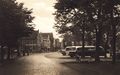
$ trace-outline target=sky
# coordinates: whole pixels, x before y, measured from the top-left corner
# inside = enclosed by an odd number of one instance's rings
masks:
[[[17,2],[21,2],[24,3],[24,7],[26,7],[30,9],[33,9],[33,13],[32,14],[35,18],[33,21],[33,22],[36,26],[35,27],[36,30],[39,29],[39,32],[53,32],[54,33],[54,37],[56,37],[57,39],[58,36],[56,32],[55,33],[55,29],[53,29],[54,23],[55,23],[54,19],[54,15],[52,15],[55,11],[54,7],[53,7],[56,2],[56,0],[17,0]]]

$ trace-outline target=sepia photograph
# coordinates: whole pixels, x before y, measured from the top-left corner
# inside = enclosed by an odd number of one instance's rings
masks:
[[[120,0],[0,0],[0,75],[120,75]]]

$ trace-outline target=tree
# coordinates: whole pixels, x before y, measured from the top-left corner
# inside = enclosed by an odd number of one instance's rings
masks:
[[[77,3],[73,0],[58,0],[58,3],[56,3],[55,8],[58,10],[55,12],[56,18],[56,22],[57,22],[55,26],[58,30],[59,34],[60,32],[65,33],[68,31],[71,31],[73,35],[74,35],[80,38],[80,35],[82,35],[81,39],[82,37],[82,42],[83,50],[82,48],[83,52],[83,57],[84,55],[84,51],[85,39],[84,41],[85,37],[84,39],[85,35],[85,31],[86,31],[85,29],[87,28],[87,24],[86,20],[87,22],[87,17],[85,13],[84,12],[86,11],[82,10],[81,10],[77,7],[79,6],[76,6]],[[68,24],[72,24],[72,26],[68,26]],[[77,34],[76,32],[77,30]]]
[[[70,31],[76,34],[79,32],[81,33],[82,37],[83,45],[83,51],[84,49],[84,41],[85,37],[84,33],[91,32],[95,33],[96,34],[95,39],[96,37],[96,56],[95,60],[98,61],[100,61],[99,55],[98,54],[99,50],[99,46],[103,45],[104,39],[103,39],[105,34],[106,35],[108,36],[111,35],[111,31],[112,33],[112,40],[113,58],[113,62],[115,62],[115,54],[116,48],[115,50],[116,40],[116,34],[117,32],[116,27],[119,27],[119,18],[120,10],[119,12],[120,1],[118,0],[57,0],[57,4],[56,2],[55,7],[58,10],[55,12],[56,18],[56,25],[57,29],[63,32],[68,31]],[[73,26],[65,26],[69,23],[73,24],[71,25]],[[107,36],[107,40],[106,43],[107,45],[108,38]],[[78,30],[75,29],[77,28]],[[76,32],[77,30],[78,32]]]
[[[110,23],[112,34],[112,45],[111,43],[112,46],[113,56],[112,60],[114,64],[116,61],[116,38],[117,34],[116,36],[117,32],[117,26],[119,28],[120,27],[119,24],[119,19],[120,15],[119,17],[120,12],[119,8],[120,2],[119,0],[114,0],[116,1],[113,0],[109,0],[111,1],[106,1],[106,6],[104,7],[105,13],[107,16],[108,19],[109,17],[108,22]]]
[[[71,1],[67,0],[63,1],[64,0],[58,0],[58,3],[56,3],[55,7],[57,10],[55,14],[56,16],[57,26],[55,26],[59,29],[58,30],[65,31],[64,28],[65,30],[65,27],[67,32],[68,30],[70,31],[74,34],[75,34],[79,32],[80,34],[76,34],[80,36],[81,33],[82,38],[83,54],[84,57],[84,52],[85,38],[85,34],[88,30],[92,30],[92,23],[90,23],[89,18],[90,20],[92,16],[93,18],[93,14],[92,14],[95,9],[91,7],[90,2],[92,1],[82,0],[69,0]],[[64,26],[68,24],[66,23],[72,23],[71,29],[70,27],[68,27]],[[61,28],[62,26],[64,29]],[[98,49],[98,46],[97,47]]]
[[[10,54],[11,48],[16,47],[18,43],[18,39],[20,39],[22,37],[27,36],[32,32],[34,28],[33,27],[32,21],[34,17],[32,16],[31,15],[32,11],[30,8],[30,10],[26,8],[23,7],[24,4],[23,3],[19,3],[14,0],[0,0],[0,27],[1,25],[0,30],[0,42],[1,46],[7,46],[9,50],[8,51],[8,59],[10,58]],[[3,56],[2,57],[3,59]]]

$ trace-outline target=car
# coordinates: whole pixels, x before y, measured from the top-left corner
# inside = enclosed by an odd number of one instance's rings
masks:
[[[116,58],[119,59],[120,59],[120,51],[116,51]]]
[[[75,52],[76,50],[76,46],[67,46],[65,49],[66,55],[69,55],[69,57],[71,52]]]
[[[77,49],[78,47],[82,47],[80,46],[68,46],[60,52],[64,55],[69,55],[70,57],[74,57]]]
[[[88,56],[95,57],[96,55],[96,47],[94,46],[84,46],[84,56]],[[99,46],[98,51],[98,55],[101,56],[105,56],[106,54],[106,53],[103,47],[101,46]],[[82,56],[83,54],[83,52],[82,47],[78,47],[76,53],[77,55]]]
[[[68,55],[71,57],[75,57],[77,49],[83,46],[73,46],[73,49],[71,51],[70,49]]]
[[[116,53],[116,59],[120,59],[120,50],[116,50],[115,55]],[[113,56],[113,51],[110,51],[110,55]]]
[[[77,52],[76,51],[76,46],[67,46],[66,48],[61,50],[61,53],[64,55],[68,55],[72,57],[73,57],[73,53]]]
[[[64,56],[66,55],[65,49],[61,49],[59,52]]]

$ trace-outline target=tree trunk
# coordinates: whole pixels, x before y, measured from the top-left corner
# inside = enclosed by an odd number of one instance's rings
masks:
[[[101,0],[99,6],[100,6],[98,10],[98,15],[97,13],[98,19],[98,29],[96,26],[96,55],[95,60],[96,62],[100,62],[99,54],[99,50],[98,52],[100,44],[102,37],[101,38],[102,33],[101,35],[102,32],[101,31],[102,27],[101,29],[102,25],[102,20],[101,22],[102,18],[102,14],[101,16],[102,9],[101,5],[102,7],[102,1]]]
[[[105,45],[105,49],[104,47],[105,53],[105,58],[107,58],[106,54],[107,54],[108,45],[109,37],[109,33],[107,31],[107,35]]]
[[[1,62],[5,61],[4,60],[4,56],[5,52],[3,48],[3,46],[1,46]]]
[[[98,51],[100,43],[100,38],[99,34],[100,36],[99,31],[98,32],[96,28],[96,51],[95,58],[95,62],[100,62],[99,54]]]
[[[112,25],[113,31],[113,35],[112,42],[113,44],[112,45],[113,55],[112,60],[113,64],[116,63],[116,26],[114,25]]]
[[[116,24],[115,26],[114,21],[113,17],[114,19],[113,15],[113,11],[112,9],[110,16],[111,16],[111,20],[112,32],[112,50],[113,50],[112,63],[115,64],[116,62]]]
[[[17,56],[20,56],[20,50],[21,49],[17,48]]]
[[[85,44],[85,37],[84,39],[85,35],[85,29],[83,25],[82,30],[82,56],[80,57],[84,58],[85,56],[84,48]]]
[[[10,60],[11,50],[12,49],[8,48],[7,59]]]

